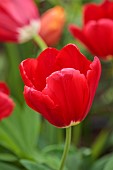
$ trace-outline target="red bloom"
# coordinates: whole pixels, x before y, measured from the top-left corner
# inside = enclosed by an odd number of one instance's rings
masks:
[[[14,107],[14,103],[13,102],[9,97],[9,90],[7,86],[4,82],[0,82],[0,120],[2,120],[4,118],[9,116],[12,112]]]
[[[54,48],[48,48],[41,53],[37,59],[27,59],[20,63],[20,69],[21,75],[25,84],[24,92],[24,96],[27,103],[30,107],[40,113],[52,124],[58,127],[65,127],[74,125],[82,121],[86,116],[90,109],[95,93],[98,83],[100,77],[101,69],[99,58],[95,57],[93,62],[90,61],[83,56],[75,45],[69,44],[59,51]]]
[[[108,1],[110,0],[105,0],[102,4],[98,5],[94,4],[95,3],[87,4],[84,8],[84,25],[81,31],[78,27],[74,25],[70,25],[69,29],[75,38],[79,39],[82,43],[86,45],[89,50],[94,54],[105,59],[106,59],[111,55],[113,56],[113,17],[113,2]]]
[[[0,0],[0,41],[4,41],[19,42],[24,42],[30,39],[36,34],[39,29],[40,25],[39,20],[39,15],[37,9],[37,8],[34,3],[33,0]]]
[[[41,28],[39,33],[40,35],[44,40],[48,46],[55,45],[60,39],[63,29],[65,21],[66,20],[65,13],[64,9],[60,6],[55,6],[55,7],[48,10],[41,16]]]

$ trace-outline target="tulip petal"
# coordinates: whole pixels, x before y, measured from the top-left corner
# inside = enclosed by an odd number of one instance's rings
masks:
[[[87,59],[84,55],[80,53],[79,49],[73,44],[68,44],[70,45],[65,46],[59,53],[56,58],[56,70],[60,70],[64,68],[76,68],[74,69],[78,70],[85,75],[86,74],[88,69],[89,69],[89,66],[91,62],[88,60]]]
[[[22,1],[17,0],[19,1],[12,2],[14,1],[5,0],[0,2],[0,7],[1,13],[5,15],[5,14],[9,15],[12,20],[13,21],[17,23],[17,26],[22,26],[26,24],[29,24],[29,19],[34,18],[34,19],[38,17],[39,15],[36,7],[33,1],[31,0],[24,0],[24,3],[20,2]],[[25,9],[25,5],[23,4],[26,4],[26,8]],[[10,23],[5,23],[8,24]]]
[[[4,93],[0,92],[0,120],[2,120],[4,118],[9,116],[12,112],[14,107],[14,105],[13,101],[8,97],[9,96]]]
[[[44,118],[48,120],[51,124],[55,125],[58,124],[58,126],[61,126],[61,120],[59,123],[59,118],[55,118],[59,116],[57,114],[55,115],[54,116],[53,111],[54,113],[58,111],[57,107],[54,103],[50,98],[49,96],[44,94],[41,92],[27,86],[25,86],[24,91],[24,95],[26,102],[28,105],[30,107],[41,114],[42,114]],[[51,113],[52,111],[52,115]]]
[[[82,30],[80,28],[73,24],[70,24],[69,26],[69,30],[74,37],[78,39],[85,44],[87,44],[87,41],[85,35],[84,35]]]
[[[0,41],[3,42],[7,42],[5,41],[9,42],[7,41],[17,42],[17,38],[18,36],[16,32],[12,32],[5,30],[2,28],[0,28]]]
[[[47,95],[54,101],[55,105],[59,107],[59,112],[57,112],[57,113],[59,120],[57,119],[56,123],[61,121],[62,127],[64,127],[69,126],[78,122],[79,122],[85,118],[84,113],[86,116],[86,111],[89,98],[89,91],[87,81],[84,75],[79,73],[79,71],[72,68],[66,68],[59,71],[57,71],[51,74],[47,79],[47,83],[45,88],[43,91],[44,94]],[[54,109],[53,111],[52,109],[51,114],[53,114],[52,117],[55,116]]]
[[[21,62],[21,63],[19,67],[21,75],[23,80],[26,85],[31,87],[35,85],[33,85],[33,81],[34,79],[36,74],[37,60],[35,59],[29,59],[31,58],[27,59]]]
[[[37,59],[27,59],[22,62],[21,61],[20,68],[20,72],[24,81],[24,83],[28,86],[33,87],[33,85],[36,89],[41,90],[45,87],[46,83],[46,77],[50,75],[54,70],[54,64],[56,59],[56,55],[57,55],[59,51],[54,48],[48,48],[42,52]]]
[[[30,39],[34,36],[34,31],[36,34],[39,30],[39,28],[40,24],[38,23],[39,19],[39,15],[37,7],[34,2],[33,0],[26,0],[22,1],[18,0],[13,1],[9,0],[0,0],[0,41],[22,42],[28,41]],[[24,35],[22,34],[22,30],[24,30],[23,32],[25,32]],[[26,7],[25,5],[26,3]],[[28,33],[29,31],[29,35]]]
[[[57,54],[58,56],[59,51],[57,49],[53,48],[49,48],[51,47],[48,48],[40,54],[40,55],[37,60],[38,60],[37,73],[37,80],[38,80],[37,84],[38,82],[37,86],[39,90],[41,90],[45,87],[46,83],[46,77],[48,77],[51,73],[55,71],[55,65],[54,67],[55,63]]]
[[[88,35],[85,35],[84,29],[86,28],[84,27],[83,31],[82,29],[81,31],[76,25],[72,25],[72,23],[69,27],[69,30],[73,36],[82,42],[89,50],[90,51],[91,51],[95,54],[99,53],[98,52],[98,49],[95,49],[93,45],[88,41],[87,36]]]
[[[87,40],[93,47],[94,50],[95,48],[95,51],[92,51],[94,54],[96,50],[96,53],[99,57],[103,57],[104,58],[109,55],[113,55],[113,50],[112,46],[113,40],[113,21],[108,19],[102,19],[96,22],[97,21],[91,21],[85,26],[84,31],[85,36],[86,34]],[[90,50],[92,50],[91,48]]]
[[[90,66],[91,70],[90,69],[87,73],[87,81],[89,86],[90,96],[88,107],[86,112],[89,112],[90,108],[92,104],[93,98],[94,100],[94,95],[95,95],[98,84],[100,78],[101,72],[101,65],[99,60],[96,56]]]
[[[9,89],[6,84],[7,83],[1,82],[0,83],[0,92],[2,92],[8,95],[9,95],[10,91],[9,93]]]
[[[104,11],[99,5],[92,3],[90,4],[88,4],[84,6],[84,24],[87,24],[89,21],[94,20],[96,21],[102,18],[104,18]]]
[[[26,102],[28,105],[30,107],[41,114],[44,118],[48,120],[49,122],[55,126],[60,127],[62,127],[63,121],[64,120],[60,118],[62,117],[59,117],[60,110],[58,106],[55,105],[53,101],[52,101],[48,95],[43,94],[43,93],[32,88],[30,88],[26,86],[25,85],[24,91],[24,95]]]
[[[84,6],[84,24],[87,24],[89,21],[94,20],[96,21],[100,19],[105,18],[112,19],[113,21],[113,2],[112,2],[108,0],[104,0],[104,2],[98,5],[94,3],[90,3]]]

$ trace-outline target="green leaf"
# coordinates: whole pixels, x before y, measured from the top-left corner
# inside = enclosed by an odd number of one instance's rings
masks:
[[[113,155],[107,162],[103,170],[113,170]]]
[[[108,163],[111,156],[111,154],[110,154],[106,156],[105,156],[100,159],[99,159],[95,162],[94,163],[92,167],[91,166],[91,170],[104,170],[104,168],[106,165],[106,163]],[[109,170],[110,170],[110,169],[109,168]]]
[[[56,156],[55,154],[44,154],[43,152],[37,151],[39,152],[34,155],[34,159],[32,160],[36,161],[36,163],[45,165],[51,169],[55,170],[59,169],[60,161],[61,160],[57,157]]]
[[[80,155],[78,154],[70,154],[70,156],[69,154],[67,158],[66,165],[67,169],[72,170],[76,170],[74,169],[79,170],[80,168],[80,166],[82,162],[82,159]]]
[[[42,126],[41,132],[42,142],[40,139],[40,147],[44,148],[43,147],[45,146],[50,145],[61,143],[62,143],[63,139],[64,129],[57,128],[55,127],[45,120],[44,121],[44,122]],[[45,132],[46,130],[46,134]]]
[[[19,143],[17,142],[19,138],[18,131],[19,131],[18,127],[18,123],[17,118],[15,120],[15,117],[17,117],[17,113],[21,113],[21,110],[18,104],[17,103],[13,114],[8,118],[3,120],[0,124],[0,144],[8,149],[12,151],[18,155],[19,155],[21,151],[20,152]]]
[[[40,123],[40,115],[36,113],[25,104],[24,108],[20,108],[20,107],[16,102],[16,105],[14,113],[8,118],[4,120],[0,123],[0,144],[10,150],[18,156],[21,157],[25,157],[27,158],[32,157],[33,151],[34,153],[36,149],[37,140],[39,135]]]
[[[7,153],[0,153],[0,160],[3,161],[12,162],[13,161],[17,161],[17,157],[11,154]]]
[[[20,170],[20,169],[16,167],[9,164],[4,163],[0,162],[0,170]]]
[[[76,149],[74,149],[73,152],[70,152],[67,158],[66,165],[67,169],[70,170],[88,170],[86,169],[90,170],[89,169],[91,162],[91,150],[88,148],[82,148],[78,150]]]
[[[59,169],[60,162],[58,158],[54,155],[47,155],[49,154],[45,155],[45,160],[44,158],[43,163],[50,167],[51,168],[55,170]]]
[[[23,166],[29,170],[53,170],[45,166],[32,161],[25,160],[21,160],[20,162]]]
[[[39,118],[41,118],[39,114],[30,108],[25,104],[23,116],[21,113],[21,129],[23,133],[24,143],[26,146],[27,144],[27,150],[28,148],[32,150],[33,148],[34,150],[37,144],[37,141],[39,136],[40,124],[41,119]]]

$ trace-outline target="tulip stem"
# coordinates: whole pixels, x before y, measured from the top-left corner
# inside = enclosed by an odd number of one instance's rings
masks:
[[[70,145],[71,137],[71,127],[67,127],[69,128],[66,128],[66,137],[64,151],[62,157],[60,166],[59,170],[63,170],[66,159],[69,149]]]
[[[33,37],[33,39],[40,48],[42,51],[46,49],[48,47],[45,42],[41,37],[40,35],[37,35]]]
[[[20,103],[23,104],[23,99],[22,94],[21,96],[23,90],[23,86],[20,76],[18,68],[19,64],[21,60],[20,59],[20,55],[18,50],[17,45],[10,43],[6,43],[5,45],[4,43],[7,58],[9,66],[7,81],[8,81],[8,84],[11,90],[11,94],[16,98],[17,98]]]

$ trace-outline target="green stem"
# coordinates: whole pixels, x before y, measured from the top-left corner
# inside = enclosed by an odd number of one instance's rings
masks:
[[[72,133],[73,131],[72,137],[72,141],[75,146],[77,146],[79,143],[81,135],[81,124],[79,123],[78,125],[74,126],[73,127]]]
[[[17,45],[11,43],[8,43],[4,44],[6,51],[8,63],[10,65],[8,65],[9,67],[7,80],[8,82],[8,84],[11,90],[11,94],[22,104],[23,104],[23,98],[22,96],[23,86],[20,75],[19,70],[18,68],[21,60],[20,59],[20,55],[18,50]]]
[[[97,159],[103,152],[106,142],[110,134],[110,131],[106,129],[102,129],[102,130],[98,136],[97,137],[94,143],[93,142],[91,149],[92,147],[92,156],[93,160]]]
[[[63,170],[66,159],[69,149],[70,145],[71,137],[71,127],[67,127],[69,128],[66,128],[66,138],[64,150],[62,157],[60,166],[59,170]]]
[[[42,51],[46,49],[48,47],[44,41],[40,36],[41,35],[37,35],[33,37],[33,39],[40,48]]]

